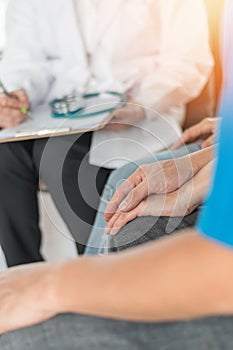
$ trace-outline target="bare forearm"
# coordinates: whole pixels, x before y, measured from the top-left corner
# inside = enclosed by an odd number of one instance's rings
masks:
[[[182,163],[181,167],[182,171],[185,167],[186,172],[188,168],[190,172],[190,178],[191,178],[196,174],[207,164],[214,158],[214,146],[213,146],[201,150],[184,157],[178,159],[180,163]]]
[[[202,204],[204,200],[209,189],[210,184],[213,165],[213,160],[207,164],[187,183],[177,191],[177,198],[174,207],[181,211],[176,214],[176,212],[172,211],[173,214],[170,213],[168,216],[181,216],[185,214],[187,215],[193,212],[196,208]]]
[[[84,258],[61,266],[57,271],[54,286],[58,302],[58,312],[71,312],[89,314],[138,321],[161,321],[180,320],[216,314],[223,314],[233,311],[233,284],[231,277],[233,265],[233,252],[212,243],[199,236],[194,232],[187,232],[171,238],[119,255],[101,258]]]

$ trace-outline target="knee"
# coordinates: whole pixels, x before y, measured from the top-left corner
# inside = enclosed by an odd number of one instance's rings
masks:
[[[29,142],[23,142],[15,142],[3,144],[0,145],[0,185],[5,186],[10,183],[12,187],[15,183],[15,180],[23,178],[29,174],[34,173],[34,169],[33,164],[31,153],[32,144]]]
[[[7,143],[5,144],[1,144],[0,147],[0,170],[1,168],[0,175],[0,179],[4,179],[11,173],[13,164],[12,163],[12,158],[11,154],[12,150],[11,149],[12,147]],[[1,181],[0,181],[1,184],[3,182]]]
[[[107,185],[111,187],[111,188],[115,193],[115,191],[124,181],[128,179],[128,177],[132,175],[136,170],[138,167],[138,165],[134,163],[130,163],[112,172],[107,183]]]

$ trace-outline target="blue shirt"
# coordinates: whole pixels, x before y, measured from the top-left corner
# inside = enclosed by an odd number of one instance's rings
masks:
[[[232,23],[233,13],[233,1],[228,1],[227,6],[226,18],[224,36],[224,50],[225,72],[225,85],[221,110],[222,121],[219,139],[219,144],[217,158],[217,162],[215,171],[215,175],[211,191],[207,199],[205,207],[202,212],[197,227],[198,231],[210,238],[233,247],[233,27]]]

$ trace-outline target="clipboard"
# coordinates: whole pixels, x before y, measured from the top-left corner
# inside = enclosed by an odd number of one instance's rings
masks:
[[[67,117],[61,118],[53,118],[49,104],[39,106],[32,111],[30,119],[26,120],[25,122],[14,128],[1,130],[0,133],[0,143],[13,142],[60,136],[83,133],[102,129],[109,123],[112,118],[112,113],[110,112],[126,103],[126,99],[121,97],[125,95],[118,94],[110,95],[109,100],[107,97],[108,93],[102,93],[98,94],[92,94],[92,98],[88,98],[85,109],[82,113],[84,117],[78,118],[71,118]],[[102,106],[102,113],[100,110],[100,106]]]

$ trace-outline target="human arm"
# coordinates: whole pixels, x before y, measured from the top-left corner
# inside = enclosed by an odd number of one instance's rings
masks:
[[[150,195],[155,194],[164,194],[176,191],[180,187],[194,176],[203,167],[212,160],[213,154],[213,147],[205,149],[180,158],[157,162],[139,167],[124,183],[119,186],[109,203],[106,209],[105,216],[105,220],[109,221],[119,208],[122,212],[128,212],[134,209],[145,199]]]
[[[112,118],[108,124],[105,128],[106,130],[113,131],[120,131],[124,130],[128,127],[133,126],[138,122],[144,120],[146,116],[146,112],[142,106],[132,101],[129,101],[126,105],[119,109],[114,110],[112,114]]]
[[[0,77],[9,91],[14,91],[19,89],[23,89],[27,92],[31,104],[34,105],[39,103],[44,100],[48,92],[52,77],[51,76],[45,54],[38,37],[37,18],[36,6],[34,1],[26,0],[10,0],[8,7],[6,23],[7,27],[7,43],[3,58],[0,64]]]
[[[233,283],[231,278],[233,266],[233,251],[203,238],[194,231],[188,231],[121,254],[104,257],[89,257],[54,265],[45,264],[13,269],[0,275],[0,333],[39,323],[61,313],[77,313],[136,321],[164,321],[185,320],[198,317],[217,315],[227,315],[233,312]]]
[[[159,30],[155,21],[155,31],[161,30],[160,49],[154,67],[142,80],[134,99],[146,107],[149,107],[148,114],[153,116],[158,114],[153,112],[165,113],[170,112],[172,108],[186,105],[191,100],[198,96],[206,83],[213,66],[213,60],[210,53],[208,31],[208,25],[205,7],[203,1],[182,1],[178,0],[168,2],[162,0],[151,6],[151,14],[156,17],[156,13],[160,13]]]
[[[189,128],[184,132],[182,136],[175,144],[171,149],[175,150],[185,145],[185,144],[189,144],[194,142],[198,142],[202,141],[202,148],[205,148],[214,145],[216,137],[217,130],[218,130],[221,119],[222,118],[205,118],[199,123],[194,126]]]

